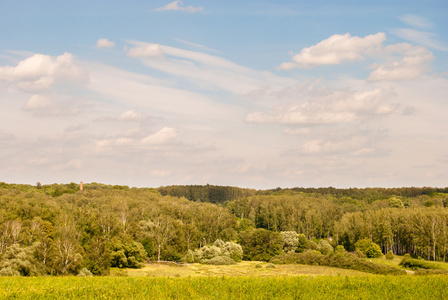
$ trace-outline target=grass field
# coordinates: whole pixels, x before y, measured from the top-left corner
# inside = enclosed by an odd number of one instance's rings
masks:
[[[262,262],[241,262],[236,265],[218,266],[195,264],[180,265],[172,263],[150,264],[141,269],[111,270],[111,277],[0,277],[0,299],[420,299],[448,299],[448,275],[416,276],[410,274],[402,276],[384,276],[350,270],[318,266],[294,265],[277,265],[273,268],[265,268],[269,264]],[[390,261],[384,258],[372,259],[377,263],[397,266],[402,259],[398,257]],[[448,265],[442,263],[443,268]]]
[[[121,270],[111,269],[111,275],[126,275],[133,277],[139,276],[160,277],[186,277],[223,276],[271,277],[276,276],[318,276],[323,275],[338,276],[351,276],[355,275],[364,276],[371,276],[372,274],[351,270],[320,266],[298,265],[276,265],[275,268],[265,268],[268,264],[264,262],[254,262],[244,261],[234,265],[220,266],[197,264],[190,264],[180,265],[172,263],[168,264],[149,264],[141,269],[127,269],[125,274]],[[257,268],[257,265],[262,266]]]
[[[0,299],[7,299],[448,299],[448,276],[376,276],[320,276],[312,277],[304,276],[296,277],[201,277],[174,278],[160,277],[155,278],[139,277],[93,277],[88,278],[68,277],[3,278],[0,282]]]

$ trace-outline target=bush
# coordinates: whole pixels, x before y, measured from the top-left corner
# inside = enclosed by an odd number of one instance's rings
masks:
[[[216,265],[233,265],[237,263],[232,259],[230,257],[224,256],[218,256],[210,259],[206,259],[200,262],[203,264]]]
[[[440,269],[439,265],[435,263],[432,263],[427,261],[415,259],[409,257],[405,257],[400,263],[399,265],[405,267],[405,268],[409,268],[414,270],[423,269]]]
[[[448,274],[448,270],[444,269],[419,269],[415,271],[414,275],[433,275]]]
[[[188,250],[184,258],[184,261],[189,263],[193,263],[195,262],[195,258],[194,251],[190,250]]]
[[[272,263],[268,263],[270,264],[267,264],[265,268],[276,268],[274,264]]]
[[[316,265],[327,266],[346,269],[350,269],[377,274],[404,275],[406,272],[395,267],[391,266],[377,264],[365,260],[358,257],[354,254],[346,252],[338,253],[333,253],[329,255],[323,255],[316,251],[307,251],[303,253],[292,253],[276,256],[271,259],[271,262],[277,264],[297,264]]]
[[[386,255],[386,259],[391,260],[395,259],[394,258],[394,255],[392,251],[393,250],[389,250]]]
[[[368,239],[362,239],[358,241],[355,244],[356,249],[360,251],[369,258],[375,258],[380,257],[383,255],[381,249],[377,243],[372,242]]]
[[[209,246],[205,246],[201,248],[203,257],[203,259],[211,259],[218,256],[222,255],[222,249],[218,247],[213,245],[214,246],[207,247]]]
[[[262,268],[262,265],[261,264],[257,264],[256,263],[255,268]]]
[[[283,248],[285,252],[292,252],[296,251],[299,241],[299,235],[297,232],[293,231],[282,231],[280,233],[282,237],[283,244]]]
[[[94,275],[86,268],[82,268],[78,274],[77,276],[82,277],[91,277]]]
[[[328,254],[332,253],[334,249],[333,248],[328,241],[329,240],[321,239],[318,245],[319,249],[320,252],[325,255]]]
[[[344,246],[342,245],[337,245],[334,251],[336,253],[341,253],[345,252]]]
[[[239,262],[242,260],[243,256],[243,250],[241,246],[235,243],[231,242],[226,242],[222,247],[222,249],[223,255],[227,256],[234,260],[234,261]]]

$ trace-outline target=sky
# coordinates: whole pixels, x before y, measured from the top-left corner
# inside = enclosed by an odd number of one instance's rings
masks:
[[[214,0],[154,1],[83,0],[75,1],[40,0],[0,0],[0,181],[9,183],[42,184],[78,182],[95,182],[143,187],[200,184],[225,185],[260,189],[296,187],[447,187],[448,183],[448,6],[447,0],[369,1],[346,0],[296,1],[218,1]]]

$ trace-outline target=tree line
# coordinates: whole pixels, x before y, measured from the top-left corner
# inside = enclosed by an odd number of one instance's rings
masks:
[[[410,189],[409,197],[403,196],[404,192],[390,195],[388,190],[374,189],[375,193],[367,189],[358,197],[332,192],[307,192],[291,189],[279,189],[260,191],[230,187],[204,186],[175,186],[156,189],[106,185],[97,183],[84,184],[84,190],[80,191],[78,184],[24,185],[0,183],[0,275],[78,274],[83,268],[96,275],[107,275],[110,267],[140,267],[145,261],[180,260],[200,261],[204,257],[212,258],[208,253],[235,253],[227,249],[237,249],[241,245],[242,259],[255,260],[268,260],[273,256],[290,251],[302,252],[308,249],[327,253],[339,246],[353,252],[363,239],[378,244],[383,253],[391,251],[396,254],[409,254],[433,260],[446,260],[448,240],[448,193],[443,193],[444,189]],[[188,190],[191,200],[184,196],[183,192]],[[291,240],[298,242],[292,247]]]

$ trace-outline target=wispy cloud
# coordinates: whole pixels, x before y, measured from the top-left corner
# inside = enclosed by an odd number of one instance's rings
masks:
[[[183,11],[192,13],[195,12],[199,12],[204,11],[204,8],[200,6],[196,7],[192,6],[182,6],[184,5],[182,1],[178,0],[176,1],[174,1],[162,7],[155,9],[155,11],[172,11],[170,10],[177,11]]]
[[[430,21],[425,18],[415,15],[408,14],[400,17],[399,18],[402,22],[409,26],[423,28],[429,28],[433,27],[433,25]]]
[[[437,34],[430,32],[424,32],[413,29],[407,28],[397,28],[399,29],[394,29],[390,32],[406,40],[425,46],[429,48],[444,51],[448,51],[448,45],[438,40],[437,39]]]
[[[416,28],[421,29],[429,29],[435,26],[428,20],[422,17],[415,15],[406,15],[404,16],[398,17],[404,24],[414,28],[396,28],[391,30],[392,34],[404,39],[418,44],[429,48],[444,51],[448,51],[448,45],[438,40],[438,35],[432,32],[422,31],[415,29]]]

